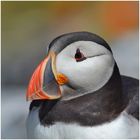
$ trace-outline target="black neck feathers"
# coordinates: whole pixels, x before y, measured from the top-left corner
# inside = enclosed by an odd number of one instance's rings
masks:
[[[47,101],[43,101],[40,107],[39,116],[41,124],[46,125],[50,125],[56,122],[75,123],[77,123],[81,125],[92,126],[106,122],[110,121],[117,117],[123,110],[125,107],[127,103],[124,102],[124,98],[122,92],[121,78],[120,75],[117,65],[115,63],[114,70],[112,76],[106,85],[97,91],[93,93],[90,93],[86,95],[70,100],[66,101],[58,100]]]

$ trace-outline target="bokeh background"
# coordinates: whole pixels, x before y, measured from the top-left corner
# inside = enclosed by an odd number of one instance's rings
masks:
[[[134,1],[130,1],[120,2],[119,1],[113,2],[94,1],[86,2],[54,2],[48,1],[40,2],[30,1],[32,2],[24,1],[17,1],[13,2],[3,1],[1,2],[2,40],[2,70],[1,68],[2,83],[2,134],[1,132],[2,138],[26,138],[26,134],[25,123],[28,111],[29,103],[25,99],[26,88],[31,75],[34,69],[39,63],[46,55],[47,47],[52,40],[56,37],[62,34],[70,32],[79,31],[87,31],[95,33],[99,35],[105,39],[110,45],[113,51],[116,60],[120,69],[121,74],[124,74],[133,77],[138,78],[139,73],[139,64],[138,60],[139,52],[139,23],[138,2]]]

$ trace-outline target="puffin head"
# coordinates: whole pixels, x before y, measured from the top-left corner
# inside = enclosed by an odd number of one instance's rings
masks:
[[[26,96],[28,100],[39,100],[43,99],[51,100],[60,98],[64,100],[68,100],[74,98],[96,91],[103,87],[110,79],[114,70],[115,62],[112,52],[108,44],[100,37],[94,34],[87,32],[75,32],[73,33],[65,34],[58,37],[51,42],[49,46],[48,53],[46,57],[39,65],[36,69],[31,78],[28,88]]]

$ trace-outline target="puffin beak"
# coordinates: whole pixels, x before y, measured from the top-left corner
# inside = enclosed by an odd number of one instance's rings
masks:
[[[61,97],[62,96],[60,88],[61,85],[63,85],[68,82],[68,78],[63,74],[61,73],[57,73],[56,68],[56,54],[54,52],[50,52],[46,58],[41,62],[35,70],[30,80],[27,91],[26,95],[26,99],[29,101],[34,100],[40,100],[49,99],[47,100],[57,99]]]

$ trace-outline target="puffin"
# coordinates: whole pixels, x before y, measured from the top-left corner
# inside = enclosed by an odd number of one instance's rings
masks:
[[[84,31],[80,32],[75,32],[64,34],[56,38],[49,44],[47,54],[45,58],[40,63],[36,68],[30,79],[26,95],[26,99],[31,102],[29,109],[29,112],[26,123],[27,129],[27,137],[32,139],[36,138],[41,139],[86,139],[90,138],[95,139],[104,138],[108,139],[115,138],[127,139],[128,138],[139,138],[139,80],[128,76],[120,75],[119,69],[115,60],[114,59],[112,50],[105,40],[96,34]]]

